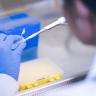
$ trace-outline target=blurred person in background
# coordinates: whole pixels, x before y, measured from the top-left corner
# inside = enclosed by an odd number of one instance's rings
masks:
[[[85,44],[93,46],[96,46],[96,0],[62,0],[63,2],[63,8],[64,16],[65,16],[67,21],[69,25],[72,30],[73,34],[82,42]],[[93,61],[92,67],[91,67],[90,71],[89,71],[87,76],[86,79],[77,83],[69,85],[66,85],[60,88],[58,88],[55,90],[50,91],[45,95],[43,96],[96,96],[96,56]]]

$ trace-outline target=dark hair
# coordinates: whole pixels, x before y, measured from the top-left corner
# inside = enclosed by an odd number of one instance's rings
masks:
[[[66,11],[72,14],[73,14],[74,7],[74,3],[73,0],[63,0],[63,4],[61,5],[63,5],[63,9],[68,10]]]
[[[96,0],[82,0],[82,1],[89,9],[90,10],[95,13],[96,13]],[[74,0],[63,0],[64,4],[64,8],[67,8],[71,10],[74,8]]]
[[[89,9],[95,13],[96,13],[96,0],[82,0],[83,3],[84,1],[84,3]]]

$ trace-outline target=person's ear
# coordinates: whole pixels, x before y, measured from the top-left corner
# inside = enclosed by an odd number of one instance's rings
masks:
[[[85,7],[85,4],[81,1],[83,0],[74,0],[76,11],[77,15],[81,17],[85,18],[90,16],[90,11],[86,5]]]

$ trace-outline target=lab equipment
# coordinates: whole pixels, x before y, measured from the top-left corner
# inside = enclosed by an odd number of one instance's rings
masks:
[[[55,81],[62,79],[64,76],[63,70],[57,65],[55,64],[49,59],[41,58],[43,59],[38,59],[26,62],[25,62],[22,64],[21,64],[19,77],[18,82],[19,80],[20,89],[19,89],[20,91],[25,90],[29,90],[27,89],[38,87],[43,85],[48,84]]]
[[[0,73],[6,74],[12,77],[17,80],[18,79],[19,69],[20,65],[21,53],[25,47],[25,46],[27,44],[23,43],[18,46],[18,48],[17,48],[13,51],[10,49],[11,47],[14,43],[16,41],[22,38],[21,37],[21,36],[14,35],[10,35],[8,36],[4,34],[0,34],[0,55],[1,53],[0,58]]]
[[[28,90],[28,89],[37,87],[42,85],[47,84],[54,81],[62,79],[64,76],[62,75],[58,75],[50,78],[44,78],[40,80],[33,82],[28,83],[30,84],[22,85],[20,86],[19,91]]]
[[[23,38],[22,39],[27,37],[36,32],[40,30],[40,21],[26,13],[18,13],[16,14],[15,14],[1,18],[0,19],[0,31],[1,31],[8,35],[21,35]],[[39,36],[34,37],[36,38],[31,39],[26,42],[26,48],[25,48],[23,53],[22,56],[22,62],[27,61],[32,59],[36,59],[38,56],[37,54],[38,50],[38,46]]]
[[[58,25],[62,24],[66,24],[66,21],[64,17],[62,17],[60,18],[54,22],[48,25],[42,29],[38,32],[35,33],[24,39],[23,39],[17,43],[19,44],[23,42],[29,41],[28,40],[33,38],[40,34],[41,33],[46,31]],[[24,32],[24,29],[23,30]]]
[[[87,72],[84,72],[80,74],[77,74],[66,79],[65,78],[62,78],[62,79],[56,81],[51,83],[51,82],[49,84],[46,84],[35,88],[31,88],[31,89],[25,90],[26,89],[25,86],[22,86],[23,88],[25,88],[25,89],[22,89],[26,91],[22,91],[16,94],[16,96],[43,96],[44,95],[44,92],[46,94],[45,92],[47,92],[54,89],[55,88],[56,89],[56,88],[60,88],[60,87],[62,88],[62,86],[65,86],[66,87],[67,86],[67,87],[70,86],[71,83],[73,83],[73,82],[77,82],[77,81],[83,80],[87,74]]]

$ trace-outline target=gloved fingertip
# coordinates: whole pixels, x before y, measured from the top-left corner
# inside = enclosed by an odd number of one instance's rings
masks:
[[[7,36],[6,34],[1,33],[0,36],[0,41],[4,41]]]
[[[22,43],[13,51],[17,52],[17,54],[21,55],[21,54],[23,50],[26,46],[26,43]]]
[[[23,43],[19,45],[21,49],[24,49],[26,46],[26,42]]]

